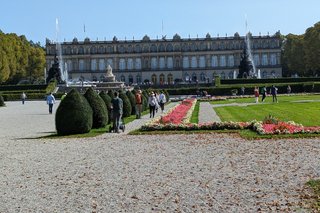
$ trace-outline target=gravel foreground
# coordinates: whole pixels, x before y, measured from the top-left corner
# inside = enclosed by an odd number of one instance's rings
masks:
[[[33,140],[27,139],[2,142],[0,151],[1,161],[0,182],[1,199],[0,212],[187,212],[268,212],[272,211],[287,212],[297,211],[300,200],[299,195],[305,184],[310,178],[319,177],[320,165],[319,155],[320,151],[320,139],[288,140],[269,140],[247,141],[236,137],[223,134],[175,135],[151,135],[137,136],[110,134],[105,134],[95,138],[75,139],[43,139]]]

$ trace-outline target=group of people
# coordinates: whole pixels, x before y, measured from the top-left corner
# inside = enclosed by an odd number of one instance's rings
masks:
[[[273,86],[271,87],[269,92],[272,96],[273,98],[273,102],[279,103],[278,102],[277,96],[278,90],[278,89],[275,85],[271,85]],[[262,97],[261,101],[264,102],[266,97],[267,97],[267,89],[265,85],[261,90],[261,93]],[[254,89],[255,103],[258,103],[259,101],[259,87],[255,87]]]
[[[55,98],[52,93],[49,93],[46,97],[46,101],[49,107],[49,114],[52,114],[53,108],[54,103],[55,105]],[[25,92],[24,91],[21,95],[21,100],[23,105],[24,105],[27,98],[27,96]],[[67,94],[65,92],[65,95],[64,96]],[[61,98],[62,100],[63,98],[63,97]]]
[[[164,110],[164,106],[166,102],[166,97],[162,90],[160,94],[154,92],[150,92],[148,99],[148,102],[150,114],[150,118],[154,118],[155,114],[156,113],[157,113],[159,108],[161,108],[161,112],[165,111]]]

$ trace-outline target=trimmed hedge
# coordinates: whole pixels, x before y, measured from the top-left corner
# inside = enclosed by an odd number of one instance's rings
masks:
[[[91,88],[89,88],[84,95],[91,107],[93,112],[93,121],[92,128],[96,129],[99,128],[105,127],[108,122],[108,113],[107,108],[102,98]]]
[[[90,131],[92,127],[93,115],[92,117],[93,112],[88,102],[77,90],[73,89],[67,95],[64,99],[59,105],[56,112],[55,121],[56,128],[58,135],[82,134]]]
[[[123,117],[129,117],[131,115],[132,107],[130,102],[126,94],[122,91],[120,92],[119,93],[119,98],[121,98],[123,102]]]
[[[43,84],[45,85],[4,85],[0,86],[0,91],[14,91],[19,90],[19,91],[36,90],[46,90],[47,86],[47,85]]]
[[[0,94],[0,106],[5,106],[4,99]]]
[[[111,117],[111,111],[112,105],[111,100],[112,100],[111,98],[106,92],[102,91],[99,94],[100,98],[101,97],[105,104],[107,108],[108,112],[108,124],[111,123],[112,118]]]
[[[126,94],[130,102],[132,110],[131,113],[131,115],[135,115],[136,113],[136,108],[135,110],[136,103],[135,96],[131,91],[127,91]]]
[[[228,79],[220,80],[220,81],[222,85],[225,84],[270,84],[285,83],[289,84],[293,83],[310,82],[320,82],[320,78],[310,77],[312,78],[277,78],[259,79]]]

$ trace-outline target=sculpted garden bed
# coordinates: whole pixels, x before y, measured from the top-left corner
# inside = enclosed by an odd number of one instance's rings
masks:
[[[280,121],[277,119],[269,115],[263,121],[237,122],[230,121],[226,122],[219,122],[201,123],[197,124],[189,122],[196,103],[197,99],[186,99],[167,112],[165,115],[153,120],[150,122],[142,126],[140,130],[143,131],[165,131],[182,130],[186,131],[195,130],[238,130],[249,129],[254,131],[261,135],[289,134],[320,134],[320,126],[312,127],[305,127],[300,124],[297,124],[291,121],[287,122]]]

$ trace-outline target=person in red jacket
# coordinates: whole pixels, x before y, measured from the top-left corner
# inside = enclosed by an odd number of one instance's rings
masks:
[[[258,87],[255,87],[254,92],[255,99],[255,103],[258,103],[259,101],[259,91]]]
[[[135,93],[136,108],[136,118],[139,119],[141,118],[142,106],[142,94],[141,90],[138,90],[136,94]]]

